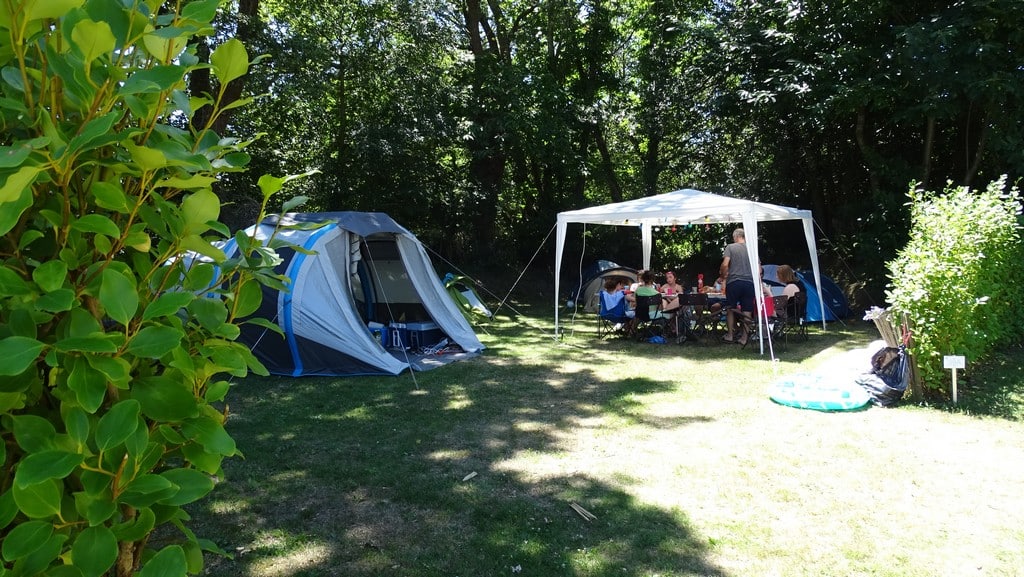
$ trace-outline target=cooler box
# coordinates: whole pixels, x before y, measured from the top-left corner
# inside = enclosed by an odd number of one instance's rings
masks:
[[[393,348],[413,348],[428,347],[434,345],[443,339],[444,335],[437,324],[433,322],[412,322],[408,323],[390,323],[387,333],[388,347]]]

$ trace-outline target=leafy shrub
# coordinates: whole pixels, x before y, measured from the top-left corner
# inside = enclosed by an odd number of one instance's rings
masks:
[[[211,188],[221,173],[245,169],[247,143],[221,137],[204,126],[189,126],[195,111],[208,106],[210,120],[245,101],[223,103],[223,86],[248,72],[249,58],[239,41],[226,41],[212,54],[210,65],[198,62],[189,40],[209,35],[220,0],[122,2],[111,0],[16,0],[0,3],[0,394],[0,575],[106,576],[182,575],[201,571],[203,551],[217,548],[189,532],[182,506],[204,497],[213,487],[223,459],[239,453],[224,427],[225,409],[218,407],[229,387],[227,376],[266,371],[244,346],[234,341],[240,332],[236,321],[260,305],[260,283],[280,283],[272,271],[276,254],[239,235],[242,258],[229,260],[211,242],[228,234],[217,221],[221,204]],[[208,67],[222,88],[217,94],[187,95],[185,81],[190,73]],[[210,260],[186,272],[172,258],[185,250],[196,251]],[[181,537],[151,548],[149,536],[159,527],[177,528]],[[262,179],[267,200],[284,179]],[[228,281],[212,287],[216,265]],[[220,294],[222,299],[196,298],[199,291]]]
[[[910,241],[889,265],[891,283],[887,295],[894,309],[908,314],[913,330],[912,350],[923,382],[929,389],[943,389],[950,375],[942,366],[942,355],[964,355],[969,362],[981,358],[995,347],[1020,341],[1024,330],[1019,320],[1019,308],[1024,299],[1024,251],[1020,231],[1021,204],[1018,190],[1014,187],[1007,191],[1004,177],[989,184],[984,191],[949,187],[941,194],[912,189],[909,194],[911,201],[911,222]]]

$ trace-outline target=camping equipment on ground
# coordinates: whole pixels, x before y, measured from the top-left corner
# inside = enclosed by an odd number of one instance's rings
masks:
[[[846,411],[860,409],[869,403],[871,397],[864,389],[853,382],[824,375],[806,374],[798,374],[778,379],[768,386],[768,395],[773,401],[786,406],[823,411]]]
[[[856,379],[856,383],[862,387],[869,395],[873,404],[884,407],[892,406],[902,400],[907,388],[910,373],[907,349],[905,345],[901,344],[896,347],[885,347],[876,352],[872,357],[871,362],[872,367],[870,372],[863,374]]]
[[[243,323],[240,341],[246,343],[271,373],[289,376],[398,374],[406,369],[426,370],[460,359],[476,356],[484,348],[454,301],[448,295],[418,238],[383,213],[329,212],[273,215],[245,232],[264,241],[273,236],[306,250],[278,249],[282,261],[275,271],[288,277],[291,290],[285,293],[265,286],[262,305],[253,316],[264,318],[280,326],[285,338],[256,324]],[[223,248],[229,258],[236,256],[237,244],[233,238]],[[448,342],[441,350],[436,347],[443,339]]]
[[[445,276],[442,281],[448,293],[460,308],[468,321],[474,322],[478,316],[493,318],[493,312],[487,307],[471,284],[467,281],[467,277],[449,272]]]

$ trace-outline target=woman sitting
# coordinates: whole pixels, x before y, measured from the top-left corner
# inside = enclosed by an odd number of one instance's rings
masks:
[[[684,292],[684,288],[677,283],[677,278],[674,271],[666,271],[666,282],[659,288],[663,297],[663,302],[662,311],[666,312],[670,312],[679,308],[680,304],[680,300],[679,295]]]
[[[800,283],[793,270],[789,265],[780,265],[777,269],[776,275],[781,283],[786,283],[782,294],[787,297],[786,306],[787,316],[792,317],[796,317],[796,306],[795,297],[801,290]]]

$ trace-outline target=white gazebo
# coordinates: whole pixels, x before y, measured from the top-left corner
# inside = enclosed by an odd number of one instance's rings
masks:
[[[621,202],[562,212],[557,215],[555,267],[555,334],[559,335],[559,297],[560,271],[567,226],[572,223],[630,226],[640,227],[643,252],[643,267],[649,270],[653,237],[652,230],[655,226],[666,227],[677,225],[715,223],[741,223],[746,233],[748,256],[752,264],[760,262],[758,251],[758,223],[765,221],[802,220],[819,299],[821,303],[821,283],[811,211],[724,196],[691,189],[683,189],[663,194]],[[758,300],[762,298],[761,283],[754,282]]]

